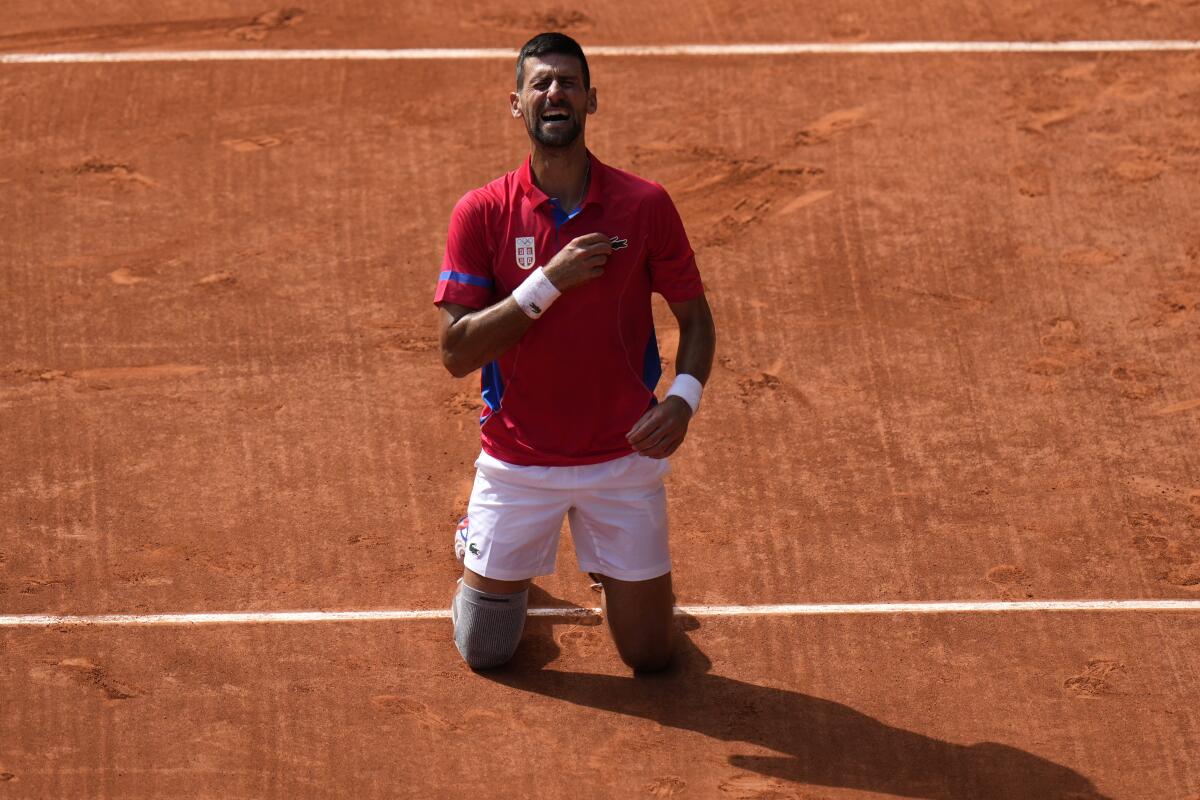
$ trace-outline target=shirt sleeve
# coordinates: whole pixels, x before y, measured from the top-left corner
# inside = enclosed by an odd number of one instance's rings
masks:
[[[459,200],[452,211],[444,257],[435,292],[434,303],[450,302],[477,310],[491,304],[495,284],[490,251],[487,238],[485,209],[470,192]]]
[[[650,212],[650,240],[648,248],[652,290],[659,293],[669,302],[682,302],[701,296],[704,291],[694,254],[675,206],[666,190],[660,186],[651,201]]]

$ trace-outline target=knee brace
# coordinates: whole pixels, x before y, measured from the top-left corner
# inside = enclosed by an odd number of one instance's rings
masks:
[[[504,665],[512,658],[521,637],[525,620],[528,600],[528,589],[514,594],[498,594],[479,591],[460,582],[451,607],[455,644],[465,662],[475,671]]]

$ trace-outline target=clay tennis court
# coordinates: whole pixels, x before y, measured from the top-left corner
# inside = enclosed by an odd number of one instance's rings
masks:
[[[38,3],[4,10],[0,42],[0,798],[590,797],[1193,800],[1200,796],[1200,460],[1200,7],[1193,2],[1077,2],[1035,5],[688,3],[603,2],[572,8],[452,2],[414,11],[383,2],[328,2],[275,10],[250,3]],[[555,576],[537,581],[523,647],[508,669],[472,674],[452,646],[447,609],[458,573],[450,538],[469,494],[477,448],[478,375],[455,381],[440,366],[432,295],[451,206],[462,193],[518,165],[528,142],[507,113],[511,56],[166,59],[155,52],[515,47],[543,28],[618,50],[591,56],[601,110],[589,123],[589,146],[602,160],[665,184],[686,222],[718,324],[718,364],[668,482],[682,650],[672,672],[635,680],[618,658],[564,535]],[[638,54],[620,47],[690,44],[1052,43],[1058,41],[1142,41],[1126,51],[881,52]],[[675,323],[659,303],[661,352],[674,356]],[[139,52],[140,62],[31,56]]]

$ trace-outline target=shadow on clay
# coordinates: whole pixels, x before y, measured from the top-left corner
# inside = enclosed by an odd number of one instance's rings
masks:
[[[929,800],[1028,800],[1033,797],[1060,800],[1107,800],[1087,778],[1068,768],[1019,749],[990,741],[961,746],[883,723],[844,704],[788,690],[759,686],[711,673],[712,663],[685,633],[700,626],[695,618],[683,618],[672,667],[660,674],[631,677],[565,672],[544,668],[560,654],[552,635],[553,619],[530,618],[517,658],[504,669],[480,674],[506,686],[583,706],[650,720],[665,726],[694,731],[719,740],[741,742],[785,754],[779,756],[731,755],[730,765],[781,780],[804,784],[855,789]],[[570,606],[541,592],[538,605]]]

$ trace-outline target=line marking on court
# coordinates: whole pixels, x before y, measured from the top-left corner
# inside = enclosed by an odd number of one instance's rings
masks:
[[[674,608],[677,616],[708,617],[752,616],[802,616],[1038,612],[1185,611],[1200,612],[1200,600],[1062,600],[1058,601],[1000,601],[789,604],[773,605],[683,606]],[[0,615],[0,627],[156,626],[395,621],[449,619],[449,609],[422,610],[281,611],[277,612],[221,612],[85,615]],[[599,608],[551,608],[529,608],[529,616],[563,618],[596,617],[602,615]]]
[[[1072,53],[1175,51],[1200,51],[1200,40],[1069,40],[1065,41],[914,41],[831,43],[691,44],[636,46],[592,46],[587,48],[588,57],[853,55],[880,54]],[[504,48],[405,48],[401,49],[337,49],[146,51],[110,52],[22,53],[0,54],[0,64],[40,64],[247,61],[319,61],[328,60],[357,61],[514,59],[518,51]]]

